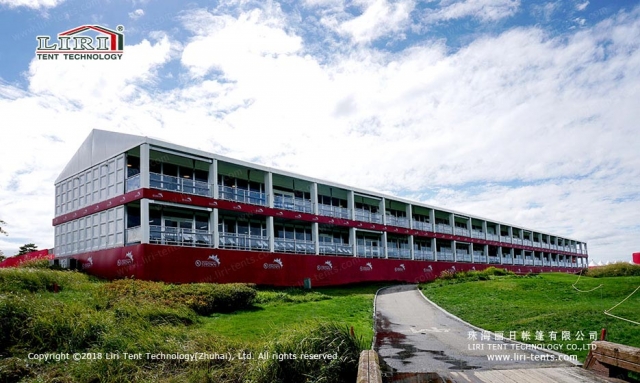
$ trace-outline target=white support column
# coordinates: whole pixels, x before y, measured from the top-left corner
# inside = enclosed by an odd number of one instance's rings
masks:
[[[210,217],[209,224],[210,230],[213,234],[213,243],[215,249],[219,248],[219,241],[220,237],[218,220],[219,214],[219,212],[217,208],[210,213]]]
[[[510,257],[511,259],[510,264],[514,265],[514,260],[515,252],[514,248],[510,248]]]
[[[385,230],[382,234],[382,242],[384,247],[383,248],[383,254],[385,259],[389,258],[388,257],[388,248],[387,233]]]
[[[350,217],[351,220],[355,220],[355,196],[354,191],[350,190],[349,192],[348,190],[347,203],[347,207],[349,211]],[[354,254],[355,256],[355,251]]]
[[[437,253],[436,238],[432,238],[431,241],[431,245],[433,254],[433,258],[436,262],[438,259]]]
[[[498,247],[497,256],[498,254],[500,264],[501,264],[505,263],[503,261],[503,257],[502,246],[500,246]]]
[[[452,230],[452,234],[455,235],[455,218],[453,213],[449,213],[449,225],[451,226]]]
[[[314,253],[315,255],[319,255],[319,226],[318,222],[313,222],[312,225],[312,240],[314,244]]]
[[[511,227],[508,227],[508,236],[511,244],[512,242],[513,244],[513,227],[509,226]]]
[[[149,200],[145,198],[140,200],[140,209],[141,231],[141,244],[148,244],[150,241],[150,236],[149,213]]]
[[[140,145],[140,188],[150,188],[150,153],[149,144],[145,143]]]
[[[473,243],[470,243],[469,246],[469,250],[471,258],[471,262],[473,263],[475,262],[474,257],[474,252]]]
[[[270,216],[266,218],[267,229],[267,233],[269,240],[269,252],[274,252],[274,217]]]
[[[472,237],[472,231],[473,229],[472,220],[470,217],[467,222],[467,229],[469,232],[469,237]]]
[[[487,240],[487,234],[488,236],[487,229],[487,223],[486,221],[482,221],[482,228],[484,235],[484,239]]]
[[[489,265],[489,252],[488,245],[485,244],[483,250],[487,265],[488,263]]]
[[[431,231],[434,232],[435,232],[435,211],[434,209],[430,209],[429,215],[429,219],[432,227]]]
[[[407,217],[409,224],[409,229],[413,229],[413,221],[412,210],[412,206],[411,204],[407,204],[406,211]],[[412,254],[413,252],[413,246],[412,248]]]
[[[410,234],[408,240],[410,252],[410,256],[412,260],[415,260],[414,241],[414,236]]]
[[[350,228],[349,229],[349,242],[352,248],[353,256],[356,257],[357,255],[357,248],[356,229],[352,227]]]
[[[211,196],[215,199],[219,198],[218,175],[218,160],[213,158],[213,162],[209,165],[209,173],[208,182],[212,190]],[[217,223],[216,226],[217,228]]]
[[[502,242],[501,237],[501,226],[500,224],[496,224],[496,227],[498,239],[499,242]]]
[[[386,199],[383,197],[382,197],[379,204],[379,212],[381,215],[382,226],[387,224],[386,219]],[[386,254],[386,245],[385,247],[385,256]]]
[[[454,239],[451,243],[453,254],[453,261],[456,262],[457,262],[457,255],[456,242]]]
[[[317,215],[319,214],[318,197],[318,186],[315,182],[311,184],[310,189],[310,194],[312,206],[312,213]]]
[[[266,196],[267,200],[267,207],[273,208],[274,206],[273,182],[272,177],[272,173],[270,172],[266,172],[264,177],[265,191]]]

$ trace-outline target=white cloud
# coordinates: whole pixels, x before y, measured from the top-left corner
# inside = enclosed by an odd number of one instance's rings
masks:
[[[363,8],[363,13],[356,17],[343,22],[338,25],[337,30],[341,33],[350,36],[353,41],[360,43],[367,43],[392,33],[396,33],[406,28],[410,20],[410,15],[413,10],[415,5],[415,1],[399,1],[394,3],[384,0],[374,0],[376,1],[360,4]]]
[[[4,5],[10,8],[26,7],[33,9],[39,9],[43,8],[46,9],[53,8],[64,2],[66,0],[0,0],[0,5]]]
[[[586,1],[583,3],[576,4],[576,10],[581,11],[583,11],[588,6],[590,2],[588,1]]]
[[[136,9],[135,11],[131,12],[128,13],[129,18],[136,20],[144,16],[144,11],[141,9]]]
[[[452,1],[442,0],[440,3],[441,7],[437,9],[427,12],[425,19],[428,23],[458,19],[468,17],[472,17],[484,22],[494,21],[513,16],[518,10],[520,6],[520,0],[474,0]]]
[[[19,238],[52,246],[51,222],[41,217],[53,217],[53,181],[92,127],[159,137],[165,140],[355,186],[401,194],[411,193],[417,198],[466,212],[588,241],[592,255],[607,260],[637,251],[640,178],[637,125],[640,99],[639,9],[619,15],[557,39],[536,28],[517,28],[495,36],[484,36],[453,53],[440,43],[421,42],[395,54],[348,42],[318,59],[278,8],[264,8],[223,14],[201,10],[185,13],[182,21],[193,37],[179,42],[162,35],[126,49],[127,64],[90,62],[32,62],[28,73],[29,91],[0,82],[0,114],[11,129],[6,130],[0,155],[0,210],[12,236],[0,239],[0,248],[11,254]],[[184,65],[177,87],[167,90],[157,86],[161,68]]]

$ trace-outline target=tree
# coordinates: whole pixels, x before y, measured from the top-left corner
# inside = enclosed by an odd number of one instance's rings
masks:
[[[38,250],[36,245],[32,243],[28,243],[30,244],[26,244],[20,247],[17,256],[29,253]]]
[[[2,220],[0,220],[0,234],[3,234],[8,235],[8,233],[4,230],[2,226],[7,224]]]
[[[0,262],[4,261],[6,258],[3,253],[1,249],[0,251]]]

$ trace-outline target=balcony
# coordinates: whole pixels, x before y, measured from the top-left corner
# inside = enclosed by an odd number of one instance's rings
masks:
[[[315,245],[313,241],[300,240],[281,238],[274,238],[274,251],[277,252],[293,253],[304,254],[315,254]]]
[[[288,210],[297,211],[307,213],[312,213],[313,211],[312,205],[311,201],[302,198],[287,196],[276,195],[274,198],[274,207],[283,209]]]
[[[487,240],[494,241],[500,241],[500,237],[498,235],[494,234],[487,233],[486,238]]]
[[[456,227],[455,230],[455,234],[461,236],[469,237],[470,235],[470,233],[468,229],[464,228]]]
[[[197,181],[187,178],[182,178],[171,176],[155,173],[149,173],[149,184],[151,188],[173,191],[184,193],[212,197],[212,190],[207,182]],[[137,175],[130,178],[133,178],[139,175]]]
[[[390,215],[386,215],[386,224],[388,225],[402,227],[409,228],[409,220],[405,217],[398,217]]]
[[[526,246],[533,246],[533,242],[530,240],[525,240],[527,239],[523,240],[522,244]]]
[[[142,239],[142,231],[141,226],[135,226],[137,227],[128,228],[126,231],[126,242],[127,244],[136,243],[141,243]]]
[[[384,256],[383,252],[383,248],[378,246],[374,246],[358,245],[357,248],[357,256],[359,257],[372,258],[380,258]]]
[[[453,234],[453,228],[449,225],[440,223],[435,225],[435,231],[439,233],[449,234]]]
[[[415,221],[414,219],[413,224],[413,228],[417,230],[428,231],[432,231],[432,226],[430,223],[421,221]]]
[[[334,255],[338,255],[353,256],[353,250],[352,246],[348,244],[332,243],[321,243],[319,247],[319,253],[323,255],[328,255],[326,254]]]
[[[220,185],[219,186],[219,198],[221,199],[235,201],[243,203],[266,206],[267,204],[266,194],[261,192],[253,191]]]
[[[524,260],[521,258],[516,258],[513,260],[513,264],[516,265],[524,265]]]
[[[524,261],[524,265],[534,265],[534,261],[530,257],[526,257]]]
[[[140,188],[140,175],[139,173],[126,179],[125,184],[125,191],[128,192],[134,190],[136,190]]]
[[[512,237],[506,236],[500,236],[500,242],[511,243]]]
[[[489,256],[489,263],[492,264],[499,264],[500,262],[500,261],[499,257],[495,256]]]
[[[434,260],[434,257],[433,252],[431,248],[425,248],[420,250],[414,249],[414,259],[417,260]]]
[[[382,219],[380,214],[378,213],[374,213],[367,210],[361,209],[355,209],[355,219],[361,221],[375,223],[382,223]]]
[[[387,254],[388,258],[410,259],[411,259],[411,253],[410,249],[406,248],[388,247],[387,250]]]
[[[220,233],[219,238],[219,247],[225,249],[250,250],[258,250],[269,251],[269,242],[268,238],[259,236],[252,236],[247,234],[225,233]]]
[[[347,219],[351,219],[350,210],[346,208],[342,207],[328,205],[322,204],[318,204],[318,214],[320,215],[333,217],[338,218]]]
[[[454,261],[454,257],[453,252],[451,249],[444,249],[444,248],[440,250],[442,251],[437,252],[437,260],[440,261]]]
[[[519,238],[514,237],[513,239],[512,237],[512,243],[515,244],[521,245],[523,244],[523,240]]]
[[[465,251],[457,251],[456,254],[456,261],[459,262],[472,262],[472,258],[471,254]]]
[[[487,261],[487,257],[485,256],[483,251],[474,251],[473,254],[473,262],[478,263],[486,263]]]
[[[169,227],[155,226],[151,225],[150,228],[150,243],[181,246],[206,247],[213,247],[213,233],[205,230],[198,230]]]
[[[471,238],[485,239],[485,233],[481,231],[476,230],[472,230],[471,236],[473,237]],[[488,239],[488,234],[487,237]]]

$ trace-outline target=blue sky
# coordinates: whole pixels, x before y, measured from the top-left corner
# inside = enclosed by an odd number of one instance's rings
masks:
[[[586,241],[593,260],[629,260],[632,252],[640,251],[640,107],[640,8],[635,1],[400,0],[352,1],[343,0],[186,2],[120,1],[0,0],[0,29],[7,38],[0,40],[0,112],[3,136],[0,142],[0,219],[6,220],[10,236],[0,238],[0,250],[11,256],[24,242],[34,242],[42,248],[53,246],[53,181],[92,128],[145,135],[321,178],[398,195],[465,212]],[[44,61],[35,59],[36,35],[55,35],[83,24],[125,27],[125,52],[120,62]]]

